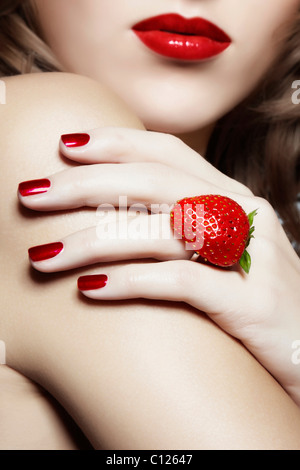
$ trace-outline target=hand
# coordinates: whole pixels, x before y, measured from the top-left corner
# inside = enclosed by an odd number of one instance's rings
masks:
[[[42,183],[41,194],[34,194],[30,185],[22,185],[30,196],[19,195],[22,204],[36,211],[63,210],[86,206],[97,207],[101,204],[110,204],[115,207],[119,206],[120,196],[126,196],[128,206],[139,203],[149,209],[152,204],[165,204],[164,214],[145,213],[134,221],[129,213],[111,213],[110,222],[103,220],[95,227],[67,236],[54,245],[31,250],[33,268],[46,272],[55,272],[96,263],[139,259],[143,262],[112,266],[98,277],[81,279],[79,285],[84,294],[92,299],[107,300],[140,298],[183,301],[204,312],[224,330],[240,340],[282,385],[300,405],[300,378],[299,365],[293,362],[293,346],[300,337],[300,283],[300,262],[285,234],[274,211],[268,202],[254,196],[248,188],[222,174],[177,138],[169,135],[129,129],[103,128],[89,132],[90,141],[81,147],[68,147],[60,141],[60,151],[68,158],[84,164],[52,176]],[[178,199],[203,194],[220,194],[236,200],[248,214],[258,208],[258,214],[255,219],[255,238],[248,247],[252,258],[252,266],[249,276],[237,268],[221,269],[190,261],[191,252],[186,250],[183,242],[172,237],[170,226],[170,208]],[[137,224],[142,234],[159,233],[165,235],[154,237],[137,236]],[[92,289],[86,285],[91,279],[94,283]],[[161,262],[146,262],[147,257]],[[128,237],[128,227],[132,232]]]

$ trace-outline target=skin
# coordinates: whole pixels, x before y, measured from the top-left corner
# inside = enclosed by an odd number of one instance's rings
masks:
[[[23,270],[23,279],[27,286],[26,299],[30,322],[38,334],[30,342],[24,331],[25,327],[24,320],[16,315],[16,324],[12,325],[4,321],[2,325],[3,337],[6,341],[8,346],[8,360],[11,365],[40,383],[48,389],[64,405],[96,447],[100,447],[104,444],[111,449],[114,445],[129,449],[133,444],[129,432],[127,436],[113,429],[109,430],[110,426],[121,425],[120,417],[123,412],[126,420],[130,424],[133,435],[137,425],[141,432],[138,442],[134,443],[136,447],[165,445],[169,448],[182,446],[198,448],[239,447],[250,447],[269,446],[286,448],[291,447],[296,447],[299,440],[299,415],[293,403],[276,383],[244,349],[215,326],[200,316],[193,316],[189,308],[171,304],[168,307],[156,304],[161,314],[158,319],[153,317],[154,304],[135,302],[128,304],[120,304],[116,306],[86,305],[89,318],[83,317],[82,305],[78,306],[77,299],[69,304],[65,297],[68,290],[72,291],[70,278],[68,274],[62,278],[57,278],[60,282],[48,287],[49,298],[55,298],[57,302],[64,300],[66,307],[66,314],[63,319],[53,311],[53,304],[45,309],[44,300],[45,291],[36,293],[36,280],[44,278],[28,279],[24,263]],[[58,9],[58,2],[53,2],[54,8],[47,12],[50,4],[46,2],[38,2],[41,19],[47,38],[52,48],[69,70],[76,73],[90,76],[98,81],[109,85],[130,107],[142,120],[147,128],[160,130],[185,135],[193,133],[195,129],[203,128],[201,141],[195,147],[205,149],[209,132],[216,119],[242,99],[256,86],[257,82],[269,67],[276,54],[276,50],[273,46],[274,36],[282,26],[285,21],[291,18],[300,2],[272,2],[272,7],[270,2],[265,2],[263,7],[257,2],[256,7],[260,12],[259,18],[263,18],[264,25],[262,38],[259,34],[260,41],[249,41],[250,29],[244,31],[249,17],[250,1],[242,12],[245,20],[239,27],[239,31],[234,31],[232,18],[227,18],[228,26],[227,32],[235,39],[231,52],[218,61],[204,66],[204,73],[199,74],[200,67],[186,67],[184,75],[176,63],[160,64],[158,59],[144,57],[144,52],[135,50],[141,46],[133,45],[132,57],[136,54],[140,54],[142,66],[140,70],[132,76],[125,77],[122,73],[122,83],[115,83],[120,74],[120,69],[114,69],[115,66],[121,67],[122,71],[132,71],[129,67],[132,41],[128,27],[126,31],[129,44],[126,48],[129,56],[124,55],[126,59],[126,67],[122,67],[122,61],[113,54],[118,52],[113,42],[110,45],[109,53],[102,50],[106,40],[105,33],[105,25],[110,14],[114,17],[115,15],[107,4],[102,6],[103,29],[102,44],[95,44],[95,36],[91,35],[91,42],[96,49],[90,48],[85,42],[85,34],[78,34],[78,26],[83,14],[83,2],[79,3],[74,13],[66,1],[64,7],[69,7],[68,13],[72,12],[72,17]],[[95,96],[85,96],[84,91],[85,84],[74,83],[68,77],[68,84],[73,87],[70,93],[59,80],[55,83],[60,85],[61,95],[49,89],[49,100],[43,101],[52,118],[47,123],[47,133],[50,145],[45,151],[44,142],[39,149],[39,156],[43,155],[49,159],[44,174],[49,173],[50,164],[53,173],[64,167],[59,159],[53,165],[53,155],[57,155],[57,136],[65,132],[71,132],[75,130],[90,129],[110,124],[115,126],[134,127],[139,125],[130,114],[124,114],[124,121],[118,117],[121,110],[125,109],[120,101],[108,119],[106,113],[110,109],[112,96],[103,92],[99,94],[99,100],[95,100]],[[139,413],[132,415],[132,409],[128,407],[128,400],[136,390],[140,390],[141,400],[143,396],[145,369],[143,374],[134,373],[135,379],[128,380],[122,375],[129,367],[134,371],[138,371],[140,366],[139,361],[134,361],[135,353],[144,359],[143,364],[147,363],[146,359],[149,353],[155,351],[161,351],[160,360],[164,355],[164,344],[166,338],[160,338],[159,331],[164,331],[170,323],[171,319],[177,319],[180,311],[180,317],[179,322],[175,328],[176,332],[169,340],[173,354],[167,355],[161,366],[161,378],[159,384],[160,390],[165,382],[167,386],[165,390],[174,390],[174,383],[178,383],[181,373],[197,377],[196,383],[193,387],[188,379],[174,396],[174,406],[179,406],[189,397],[196,407],[197,411],[184,407],[188,417],[185,428],[179,420],[172,414],[165,413],[165,405],[163,400],[154,400],[149,402],[149,409],[145,411],[144,402],[138,402],[137,411],[143,410],[146,423],[151,415],[150,435],[141,421]],[[27,125],[22,122],[17,129],[22,137],[22,147],[18,147],[18,142],[12,145],[16,128],[12,129],[9,124],[3,131],[4,136],[11,135],[10,145],[7,149],[7,155],[21,155],[24,160],[24,148],[32,165],[27,168],[29,178],[41,176],[42,169],[39,162],[32,163],[32,155],[37,153],[36,142],[32,149],[26,135],[32,136],[32,128],[37,136],[40,125],[33,113]],[[219,402],[223,409],[224,403],[228,403],[219,433],[214,433],[213,439],[209,439],[204,425],[199,436],[199,424],[203,418],[203,408],[198,406],[203,398],[210,411],[209,420],[220,421],[218,414],[213,412],[214,403]],[[50,219],[57,221],[56,227],[51,229],[46,238],[53,242],[54,237],[59,237],[63,230],[74,231],[85,226],[83,214],[73,223],[76,218],[66,216],[61,226],[59,216]],[[143,101],[145,94],[135,93],[137,87],[133,87],[133,93],[128,93],[128,89],[132,84],[135,77],[140,79],[149,77],[150,65],[154,63],[158,66],[155,69],[155,76],[151,76],[151,82],[162,86],[148,88],[151,95],[152,89],[155,96],[147,95],[147,102]],[[24,230],[28,224],[24,224],[24,219],[20,217],[20,228],[22,235],[23,244],[19,245],[20,252],[28,246],[29,239],[36,238],[36,243],[44,241],[46,223],[49,216],[40,219],[40,227],[36,227],[34,236],[31,229],[26,238]],[[92,381],[92,372],[97,370],[99,381],[96,391],[99,393],[89,394],[70,372],[73,368],[74,359],[80,373],[86,374]],[[40,106],[41,98],[45,99],[45,95],[39,95],[38,83],[42,83],[40,77],[38,82],[27,82],[31,89],[37,87],[36,94],[26,102],[26,95],[21,103],[14,102],[10,117],[14,123],[18,113],[27,108],[33,102]],[[91,26],[91,32],[98,35],[100,15],[95,15],[96,2],[85,2],[84,11]],[[223,91],[215,95],[217,77],[223,76],[229,66],[238,63],[238,70],[230,68],[232,75],[235,79],[226,81],[228,94]],[[133,341],[131,336],[122,357],[124,368],[113,360],[120,345],[125,340],[122,335],[125,327],[127,332],[134,331],[137,341]],[[109,371],[117,369],[125,384],[125,392],[124,397],[117,396],[117,400],[112,399],[112,392],[117,393],[118,389],[110,379]],[[151,319],[146,318],[151,324],[154,342],[145,343],[145,325],[138,321],[141,312],[151,312]],[[176,104],[170,93],[166,93],[163,78],[171,71],[174,78],[172,85],[176,88],[176,95],[182,98]],[[74,350],[74,345],[81,343],[83,329],[90,338],[94,338],[89,344],[89,351],[78,355]],[[77,118],[81,113],[90,115],[92,102],[98,104],[104,114],[97,112],[97,118],[88,122]],[[105,418],[106,429],[94,429],[104,419],[102,414],[104,409],[115,409],[120,411],[120,415],[109,416]],[[60,370],[51,356],[51,348],[60,348],[63,359]],[[119,17],[137,21],[142,18],[135,18],[137,9],[133,1],[125,12],[129,15]],[[161,412],[166,418],[163,434],[167,431],[162,445],[161,436],[157,431],[159,424],[158,416],[162,416]],[[83,44],[92,54],[76,54],[81,57],[80,64],[71,53],[71,47],[78,52]],[[36,321],[36,294],[41,303],[43,314],[43,322]],[[177,356],[187,358],[178,364],[176,370],[172,373],[172,366],[175,350],[179,350]],[[255,383],[259,389],[259,397],[251,395],[247,389],[248,383]],[[64,112],[56,115],[56,121],[50,105],[53,101],[61,106]],[[204,360],[201,369],[194,349],[200,345]],[[14,251],[13,237],[6,237],[7,253]],[[263,57],[258,53],[261,49],[261,40],[267,43],[268,54]],[[117,314],[113,320],[107,320],[107,315],[101,315],[101,311],[106,313],[110,308]],[[24,179],[24,167],[21,173],[16,172],[14,176],[17,180],[8,180],[7,184]],[[98,372],[102,357],[106,357],[107,365],[106,371]],[[144,12],[146,17],[165,12],[160,10],[155,11],[151,3],[151,11]],[[105,339],[110,329],[113,333],[114,343],[106,344]],[[103,59],[101,70],[97,69],[94,58],[101,55]],[[253,61],[246,62],[243,57],[246,45],[250,48],[248,52]],[[212,390],[218,391],[229,380],[229,384],[221,397],[219,393],[212,394]],[[243,9],[238,2],[229,2],[238,16],[239,9]],[[235,425],[227,427],[225,417],[229,412]],[[268,418],[267,422],[262,423],[257,409],[267,414]],[[14,94],[18,89],[18,82],[7,82]],[[42,350],[43,364],[47,366],[47,372],[42,370],[41,363],[35,358],[40,355]],[[248,410],[246,414],[234,413],[236,404],[241,411],[247,404]],[[63,340],[57,332],[64,331],[68,327],[69,337]],[[86,404],[90,399],[93,404],[92,410],[99,409],[95,417]],[[56,30],[56,14],[59,21],[64,20],[64,27]],[[207,353],[210,344],[217,344],[216,349],[212,355]],[[13,264],[19,268],[19,255],[15,253],[16,259],[14,264],[9,259],[9,265]],[[100,328],[105,336],[95,336],[91,333]],[[253,78],[253,66],[254,62],[260,73]],[[78,99],[79,90],[82,102],[77,109],[74,104]],[[233,372],[237,366],[242,372],[238,378]],[[189,109],[189,119],[182,120],[182,114],[187,115],[185,109]],[[104,379],[108,390],[103,391],[100,384]],[[12,293],[12,286],[5,284],[7,294]],[[97,314],[97,319],[89,317],[93,308]],[[54,43],[62,33],[60,47]],[[57,380],[61,373],[64,378],[63,385]],[[96,27],[92,28],[93,20],[97,16],[97,32]],[[218,359],[222,353],[225,361],[218,364]],[[74,47],[75,33],[78,40],[78,48]],[[167,383],[164,377],[165,371],[169,371]],[[91,365],[90,371],[85,370],[87,362]],[[191,15],[199,14],[195,6]],[[189,337],[190,345],[186,344],[183,339]],[[256,430],[257,440],[253,435],[251,428]],[[72,318],[67,314],[72,305]],[[151,363],[146,374],[151,376]],[[178,349],[178,341],[183,343],[182,349]],[[237,361],[237,351],[243,352]],[[236,429],[240,439],[231,430]],[[66,116],[65,111],[68,107],[70,115]],[[152,391],[155,397],[155,380]],[[195,105],[195,95],[200,101]],[[214,82],[214,90],[208,86]],[[85,222],[91,224],[92,220],[88,218]],[[108,95],[108,103],[106,108],[105,99]],[[220,13],[220,18],[225,18],[225,14]],[[217,23],[226,29],[226,24]],[[161,104],[162,108],[156,107],[157,102]],[[210,16],[215,13],[211,7]],[[234,404],[232,400],[233,394],[236,399]],[[233,82],[240,87],[232,87]],[[66,62],[69,57],[72,65]],[[46,120],[43,113],[41,121]],[[224,375],[219,373],[225,368]],[[201,93],[202,89],[206,91],[205,95]],[[270,436],[264,440],[261,436]],[[249,43],[256,46],[252,49]],[[19,163],[15,161],[15,169]],[[124,24],[119,25],[124,30]],[[5,194],[8,188],[4,186]],[[43,343],[38,339],[43,337]],[[195,137],[190,134],[187,138]],[[11,214],[4,214],[5,218]],[[266,25],[266,16],[269,21]],[[70,106],[72,98],[74,103]],[[44,234],[41,241],[41,233]],[[205,338],[211,341],[205,342]],[[175,430],[172,435],[171,429]],[[59,123],[54,126],[55,121]],[[19,274],[17,270],[15,277]],[[278,413],[273,412],[279,409]]]
[[[7,229],[1,232],[2,259],[6,269],[1,271],[1,313],[9,309],[10,315],[0,315],[1,339],[6,342],[7,364],[47,389],[73,418],[96,449],[299,449],[300,435],[300,413],[296,405],[278,384],[244,347],[198,311],[184,304],[137,300],[102,303],[85,301],[76,294],[76,278],[82,273],[94,272],[94,267],[52,275],[28,271],[27,248],[32,244],[50,241],[66,234],[95,224],[95,212],[87,209],[68,212],[62,217],[58,214],[36,214],[23,209],[16,211],[15,189],[21,176],[40,177],[51,166],[53,172],[69,168],[67,161],[60,158],[57,146],[57,136],[72,129],[86,129],[115,124],[139,127],[138,121],[120,105],[112,106],[112,97],[96,84],[79,77],[46,75],[10,79],[6,81],[10,103],[5,111],[1,169],[6,176],[1,187],[1,197],[7,200],[1,212],[1,225]],[[17,389],[14,394],[8,393],[1,402],[2,414],[6,419],[0,421],[0,436],[7,436],[7,428],[21,425],[19,436],[9,435],[4,445],[10,448],[55,448],[74,441],[62,422],[58,409],[54,423],[49,420],[52,434],[67,433],[62,444],[45,439],[41,443],[39,427],[33,428],[29,445],[27,419],[30,407],[35,400],[35,414],[46,415],[47,401],[37,402],[34,398],[38,392],[33,389],[23,394],[23,405],[19,415],[4,414],[6,409],[15,409],[19,395]],[[41,101],[47,108],[50,116],[45,116]],[[47,146],[43,137],[47,128]],[[20,302],[16,302],[16,286]]]
[[[12,369],[7,366],[2,365],[0,368],[0,379],[1,387],[0,396],[1,400],[0,413],[0,421],[1,419],[0,432],[1,439],[0,450],[15,450],[30,449],[45,450],[49,449],[64,450],[89,449],[90,445],[72,420],[58,403],[43,388],[38,386],[23,375]]]
[[[101,163],[99,167],[85,168],[53,177],[51,190],[44,196],[20,199],[23,204],[36,210],[66,209],[82,205],[96,206],[104,202],[118,205],[116,197],[121,191],[129,197],[129,204],[137,201],[146,205],[152,202],[169,204],[188,195],[217,193],[226,195],[237,200],[248,213],[259,207],[259,214],[256,220],[256,249],[253,253],[255,267],[246,282],[232,274],[233,280],[216,272],[208,283],[211,297],[216,299],[216,305],[194,296],[193,284],[201,276],[199,265],[190,274],[190,264],[172,264],[171,272],[186,270],[186,278],[193,280],[180,291],[179,300],[188,298],[188,303],[212,316],[213,320],[244,343],[300,404],[300,380],[298,371],[290,359],[291,346],[295,340],[295,332],[300,332],[298,283],[300,274],[299,262],[280,226],[275,213],[268,203],[255,198],[249,190],[213,170],[188,148],[166,136],[161,138],[161,131],[183,134],[188,146],[199,135],[197,150],[201,149],[204,156],[210,134],[217,120],[245,98],[257,87],[279,53],[283,39],[300,5],[299,0],[258,2],[231,0],[204,5],[200,3],[174,11],[189,16],[203,16],[223,29],[231,38],[232,44],[224,53],[208,61],[197,63],[184,63],[163,58],[145,48],[130,29],[135,23],[148,17],[167,12],[166,6],[162,7],[152,3],[143,10],[135,0],[127,3],[110,4],[92,1],[78,2],[75,9],[66,1],[61,9],[57,2],[37,2],[39,17],[46,39],[60,61],[68,70],[89,76],[105,84],[120,97],[141,120],[148,130],[157,129],[159,134],[132,134],[116,130],[109,133],[90,131],[91,143],[84,148],[73,152],[60,145],[61,153],[80,162]],[[68,238],[62,255],[49,262],[34,264],[35,268],[46,272],[70,268],[102,261],[101,247],[103,240],[91,230]],[[151,279],[170,278],[168,267],[163,265],[160,272],[156,268],[151,276],[149,266],[147,288],[137,285],[122,294],[122,283],[115,281],[114,288],[87,294],[93,298],[124,298],[138,296],[178,301],[175,291],[171,295],[168,286],[157,294]],[[125,243],[118,243],[119,253],[112,240],[105,260],[149,257],[149,249],[143,240],[134,253]],[[164,243],[150,247],[150,254],[160,260],[189,258],[177,241],[177,246],[166,248]],[[111,191],[98,189],[97,176],[111,182]],[[132,277],[136,278],[146,276],[145,268],[136,271],[132,267]],[[215,296],[214,291],[228,290],[228,284],[232,286],[231,294]],[[102,165],[107,161],[125,164],[121,168]],[[64,186],[71,183],[70,196],[69,202],[64,192]],[[83,21],[90,26],[88,35],[80,27]],[[127,162],[138,163],[142,161],[150,164],[125,166]],[[259,307],[253,292],[262,300]],[[90,247],[98,246],[96,255]],[[236,304],[230,299],[235,297],[238,291]],[[287,309],[288,313],[283,319],[282,312]],[[95,61],[95,57],[101,57],[101,62]],[[168,177],[168,190],[164,185]],[[217,86],[222,76],[222,86]],[[170,224],[165,217],[165,227]],[[288,299],[287,305],[280,299]],[[286,279],[294,280],[287,284]],[[244,310],[241,316],[241,304]]]
[[[92,163],[96,161],[102,163],[79,167],[50,176],[51,188],[45,193],[28,197],[20,197],[21,204],[38,211],[70,209],[87,206],[98,207],[97,214],[98,220],[97,225],[59,239],[63,246],[63,251],[49,260],[31,262],[34,268],[45,273],[68,270],[77,267],[112,261],[151,258],[158,259],[160,263],[135,264],[131,263],[121,268],[103,267],[100,272],[108,277],[107,286],[94,290],[82,289],[84,294],[92,299],[107,300],[140,298],[183,301],[209,315],[220,327],[241,341],[283,386],[300,405],[300,385],[298,368],[292,359],[292,346],[300,330],[299,305],[300,299],[297,287],[300,281],[300,263],[283,230],[276,214],[267,201],[254,197],[249,189],[219,172],[179,140],[164,134],[116,128],[103,128],[89,131],[91,141],[83,148],[67,149],[61,141],[60,149],[63,154],[72,160]],[[249,214],[256,206],[258,213],[255,217],[255,238],[248,248],[252,259],[252,268],[246,276],[238,265],[228,269],[216,269],[199,262],[190,262],[191,252],[180,239],[172,237],[170,226],[170,209],[175,201],[200,190],[200,194],[221,194],[237,201]],[[139,216],[133,223],[129,215],[122,213],[122,217],[112,210],[105,216],[100,216],[102,204],[110,204],[118,207],[118,194],[126,194],[130,213],[135,209],[134,203],[138,201],[145,209],[164,202],[161,215],[156,211]],[[163,233],[163,237],[151,236],[154,230]],[[171,182],[166,188],[165,180]]]
[[[73,0],[57,1],[36,0],[41,24],[47,41],[66,70],[90,77],[106,85],[123,99],[141,120],[148,129],[181,134],[208,128],[247,96],[257,85],[277,55],[282,35],[288,30],[290,21],[299,7],[299,0],[246,0],[242,2],[238,0],[219,0],[211,2],[180,2],[155,0],[150,3],[137,0],[115,0],[111,3],[104,0],[77,0],[75,6]],[[148,51],[131,30],[133,25],[146,18],[169,12],[175,12],[187,17],[199,16],[208,19],[224,30],[232,38],[232,45],[216,60],[187,65],[163,58]],[[89,34],[86,34],[86,29],[81,25],[89,25]],[[206,144],[205,140],[201,149],[203,154]]]

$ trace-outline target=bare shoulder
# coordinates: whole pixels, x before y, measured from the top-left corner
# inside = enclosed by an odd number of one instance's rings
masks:
[[[117,96],[100,83],[87,77],[64,73],[41,73],[3,78],[6,88],[6,104],[0,105],[0,147],[1,155],[0,166],[2,174],[5,175],[5,184],[0,190],[0,194],[9,198],[13,204],[18,183],[27,179],[31,179],[63,170],[70,164],[60,157],[58,148],[59,140],[62,134],[87,131],[94,128],[105,126],[143,128],[140,121]],[[0,216],[7,220],[8,214],[4,211]]]
[[[76,121],[76,115],[80,114],[78,121],[82,127],[85,119],[88,128],[96,118],[98,123],[102,120],[105,125],[121,126],[125,123],[133,127],[142,127],[141,122],[120,98],[102,84],[88,77],[67,73],[42,73],[2,78],[6,88],[6,104],[0,106],[0,116],[6,116],[4,126],[11,124],[8,115],[14,116],[15,125],[20,122],[24,125],[28,117],[33,121],[43,119],[44,123],[50,119],[59,116],[64,120],[71,114],[73,127]],[[87,105],[90,111],[86,113]]]

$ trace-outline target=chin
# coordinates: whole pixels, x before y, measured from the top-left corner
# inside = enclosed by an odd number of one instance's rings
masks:
[[[213,124],[214,123],[214,119],[207,116],[192,116],[191,113],[173,112],[157,112],[157,109],[155,113],[139,113],[138,115],[147,130],[177,135],[199,131],[204,128]]]
[[[148,130],[178,135],[194,132],[208,127],[213,125],[225,114],[226,114],[231,106],[230,100],[227,102],[215,99],[212,94],[202,95],[196,101],[194,96],[184,95],[181,90],[172,93],[164,93],[153,92],[153,87],[151,87],[152,93],[128,95],[123,97],[129,107],[139,118]]]

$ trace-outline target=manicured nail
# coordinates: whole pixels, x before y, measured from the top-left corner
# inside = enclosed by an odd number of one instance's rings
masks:
[[[95,290],[103,288],[107,285],[108,281],[108,276],[106,275],[92,275],[88,276],[83,276],[78,279],[78,288],[80,291],[84,291]]]
[[[19,192],[21,196],[26,197],[35,195],[45,193],[50,189],[51,183],[48,179],[38,179],[40,180],[36,180],[28,181],[20,183],[19,188]]]
[[[62,135],[61,138],[62,141],[66,147],[71,148],[81,147],[86,145],[89,143],[90,139],[90,135],[89,135],[85,133],[74,133],[76,134],[72,134]]]
[[[38,246],[30,248],[28,252],[29,254],[30,259],[34,262],[44,261],[55,257],[63,250],[63,243],[59,242],[57,243],[53,243],[45,245]]]

